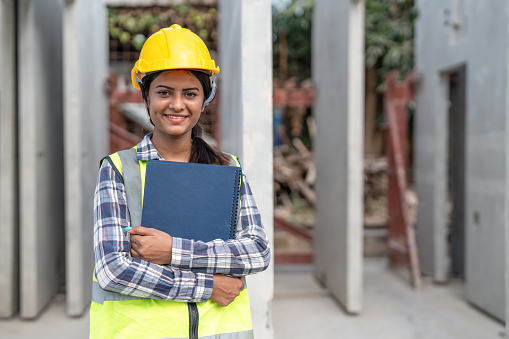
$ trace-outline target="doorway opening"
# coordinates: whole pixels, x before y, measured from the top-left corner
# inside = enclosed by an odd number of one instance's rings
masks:
[[[449,103],[448,112],[449,117],[448,132],[448,181],[448,204],[447,208],[448,214],[448,232],[450,264],[450,273],[465,278],[465,242],[466,238],[465,215],[466,191],[465,186],[466,144],[466,105],[465,101],[466,83],[466,66],[464,65],[448,74],[448,99]]]

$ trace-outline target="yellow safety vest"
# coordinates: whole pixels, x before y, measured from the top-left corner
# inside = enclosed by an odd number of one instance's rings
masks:
[[[92,301],[90,311],[90,338],[185,338],[242,339],[253,338],[252,324],[249,298],[246,287],[241,293],[229,306],[223,307],[209,300],[203,303],[190,303],[134,297],[104,290],[100,286],[94,273],[93,278]],[[111,154],[109,159],[122,177],[122,163],[128,161],[135,161],[141,177],[141,201],[142,201],[145,179],[146,161],[136,161],[136,147],[132,149]],[[129,195],[129,185],[126,185],[126,195]],[[236,158],[232,156],[236,163],[236,166],[240,166]],[[129,210],[129,198],[127,202]],[[123,177],[127,182],[128,178]]]

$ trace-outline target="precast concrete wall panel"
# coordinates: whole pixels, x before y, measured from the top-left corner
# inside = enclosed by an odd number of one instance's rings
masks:
[[[221,69],[219,89],[220,97],[220,117],[223,149],[239,156],[257,202],[270,243],[273,244],[273,199],[272,116],[272,45],[271,22],[271,2],[267,0],[250,1],[222,0],[219,3],[219,57],[218,64]],[[247,277],[255,337],[272,339],[274,335],[271,320],[271,303],[273,296],[274,273],[272,264],[265,272]]]
[[[63,171],[62,72],[62,18],[63,2],[59,0],[20,0],[18,4],[18,44],[19,152],[20,198],[20,266],[20,315],[24,318],[34,318],[53,296],[63,283],[64,253],[64,202]]]
[[[218,54],[220,66],[220,75],[218,79],[220,90],[218,90],[220,102],[220,112],[219,116],[222,135],[221,145],[225,148],[230,148],[232,154],[237,154],[239,157],[243,147],[242,120],[242,81],[242,53],[241,46],[242,44],[240,32],[241,26],[242,1],[220,0],[219,5],[219,14],[221,18],[218,22],[218,26],[220,37],[218,41]]]
[[[466,291],[468,300],[501,320],[505,317],[504,241],[505,231],[509,222],[506,218],[505,203],[505,183],[508,178],[505,158],[507,149],[506,136],[508,132],[505,113],[508,108],[506,101],[507,75],[509,65],[507,47],[509,42],[508,29],[509,3],[503,0],[484,3],[470,1],[465,15],[472,21],[468,33],[472,40],[469,46],[469,60],[467,70],[467,131],[466,206],[467,251],[466,256]]]
[[[422,0],[417,2],[419,16],[416,25],[416,68],[420,78],[417,95],[417,108],[415,130],[415,150],[416,186],[420,204],[416,231],[418,247],[423,272],[432,276],[439,282],[447,281],[449,275],[447,201],[448,125],[455,122],[448,119],[448,90],[449,74],[464,66],[466,70],[465,149],[465,206],[464,215],[466,234],[466,280],[467,300],[500,319],[505,318],[505,285],[504,281],[505,233],[507,226],[507,177],[506,154],[508,147],[506,121],[507,116],[508,28],[509,4],[504,0],[485,2],[471,0],[463,1]]]
[[[15,50],[15,7],[14,0],[0,0],[0,65],[2,65],[2,80],[0,84],[0,205],[0,273],[0,317],[11,317],[18,308],[18,262],[18,229],[16,207],[17,209],[17,184],[16,129]]]
[[[349,313],[359,313],[362,308],[362,281],[363,176],[364,80],[364,1],[356,1],[316,0],[315,4],[313,26],[313,77],[316,93],[314,111],[317,127],[317,134],[314,146],[317,168],[317,180],[316,185],[317,199],[315,235],[315,254],[314,269],[316,277],[328,287]]]
[[[64,133],[65,155],[64,159],[65,173],[66,287],[67,311],[70,316],[77,316],[82,314],[85,308],[90,303],[93,266],[93,197],[100,159],[108,155],[108,137],[109,115],[105,87],[108,74],[108,39],[106,8],[101,1],[74,0],[65,4],[63,27],[64,54]]]

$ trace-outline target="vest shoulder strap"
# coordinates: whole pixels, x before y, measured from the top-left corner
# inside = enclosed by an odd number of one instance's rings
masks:
[[[237,156],[233,155],[229,153],[224,152],[224,154],[225,154],[230,157],[230,162],[229,166],[240,167],[241,167],[240,161]]]
[[[134,148],[129,149],[117,152],[122,168],[124,179],[124,184],[126,192],[126,199],[131,221],[131,226],[137,226],[141,225],[142,207],[142,187],[139,161],[137,159],[137,149]]]

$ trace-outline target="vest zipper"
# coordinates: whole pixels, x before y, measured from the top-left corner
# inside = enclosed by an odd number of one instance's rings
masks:
[[[198,339],[198,334],[199,316],[198,309],[196,303],[192,302],[194,303],[188,303],[189,321],[189,338],[192,339]]]

